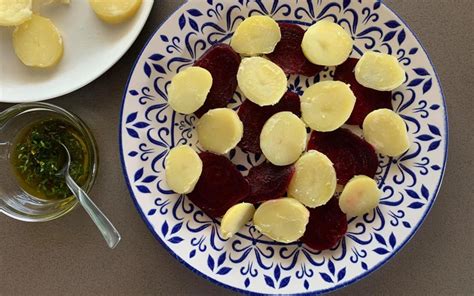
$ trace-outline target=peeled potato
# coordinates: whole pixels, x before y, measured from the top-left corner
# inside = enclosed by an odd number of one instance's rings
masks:
[[[203,106],[209,92],[212,86],[213,80],[211,73],[206,69],[199,67],[189,67],[174,76],[169,87],[168,96],[168,102],[173,110],[180,113],[187,114],[193,113]]]
[[[260,106],[274,105],[279,102],[287,90],[287,78],[283,70],[276,64],[266,59],[259,57],[244,58],[239,67],[237,78],[239,87],[245,96],[251,101]]]
[[[242,228],[245,224],[251,220],[255,212],[255,208],[253,204],[247,203],[240,203],[233,206],[229,209],[227,211],[223,217],[221,223],[220,228],[224,238],[226,239],[230,238]]]
[[[108,23],[113,24],[121,23],[134,16],[140,7],[143,0],[89,0],[89,3],[96,14],[100,19]]]
[[[253,219],[256,229],[267,236],[276,241],[284,243],[290,243],[296,241],[303,236],[309,221],[309,211],[305,206],[295,199],[291,198],[282,198],[279,199],[267,201],[260,205],[255,212]]]
[[[0,0],[0,26],[16,26],[21,24],[28,20],[32,17],[32,0]]]
[[[367,213],[378,206],[382,192],[378,188],[376,181],[366,176],[355,176],[347,183],[339,198],[339,206],[343,212],[350,216],[359,216]]]
[[[25,22],[16,28],[13,33],[13,47],[18,58],[27,66],[44,68],[56,65],[62,57],[63,53],[63,42],[59,31],[51,20],[34,14],[31,19]]]
[[[348,59],[352,51],[354,42],[351,36],[339,25],[327,20],[322,20],[309,27],[304,35],[302,42],[302,49],[304,54],[308,60],[317,65],[328,66],[336,66],[341,64]]]
[[[199,179],[202,172],[202,161],[196,152],[190,146],[178,146],[170,150],[165,162],[165,171],[166,181],[171,190],[179,194],[186,194],[191,192],[194,188]]]
[[[268,16],[251,16],[243,21],[237,28],[231,40],[231,47],[237,52],[243,55],[253,56],[251,55],[267,54],[273,52],[277,44],[281,38],[280,28],[277,22]]]
[[[288,190],[288,194],[308,207],[313,208],[324,205],[331,199],[335,192],[337,184],[336,172],[332,163],[327,156],[314,150],[311,150],[304,154],[295,164],[295,172],[290,183]]]
[[[324,132],[334,131],[343,125],[349,118],[355,106],[356,98],[349,85],[339,81],[324,81],[315,84],[307,89],[306,90],[301,98],[301,103],[302,117],[308,126],[317,131]]]
[[[407,152],[410,146],[410,142],[406,125],[402,118],[398,114],[391,110],[387,109],[379,109],[368,114],[363,123],[363,133],[365,140],[373,146],[379,152],[385,155],[395,157]]]
[[[290,112],[281,112],[272,116],[265,124],[260,135],[260,146],[265,157],[273,164],[279,166],[283,166],[291,164],[298,160],[298,159],[306,147],[307,137],[305,124],[297,116]]]
[[[220,108],[216,109],[213,109],[209,111],[200,118],[197,124],[197,129],[198,139],[201,145],[204,149],[217,154],[223,154],[227,153],[239,143],[243,135],[243,125],[237,113],[231,109],[225,108]]]
[[[395,56],[371,51],[367,51],[358,62],[355,68],[355,78],[360,84],[366,87],[380,91],[391,91],[402,85],[405,80],[405,71]]]

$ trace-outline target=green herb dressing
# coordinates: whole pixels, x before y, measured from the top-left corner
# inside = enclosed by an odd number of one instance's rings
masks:
[[[70,173],[73,179],[81,186],[85,183],[88,178],[89,168],[88,158],[89,154],[81,134],[77,129],[67,122],[63,120],[54,118],[34,123],[19,134],[13,147],[13,151],[11,159],[15,173],[23,189],[28,193],[36,197],[49,200],[54,199],[63,199],[72,195],[66,184],[63,177],[58,174],[64,165],[67,157],[64,149],[60,146],[59,142],[63,143],[68,149],[71,155],[71,160]]]

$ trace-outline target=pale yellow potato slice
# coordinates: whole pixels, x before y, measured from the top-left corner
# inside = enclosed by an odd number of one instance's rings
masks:
[[[398,114],[391,110],[387,109],[379,109],[368,114],[363,123],[363,133],[365,140],[373,146],[379,153],[389,156],[396,157],[406,152],[410,147],[410,142],[405,122]]]
[[[13,47],[18,58],[27,66],[44,68],[54,66],[59,62],[63,55],[63,41],[59,31],[52,21],[47,18],[36,15],[33,15],[31,19],[16,27],[13,33]]]
[[[111,24],[115,24],[123,22],[134,16],[140,7],[143,0],[89,0],[89,3],[96,14],[100,19],[106,22]]]
[[[281,38],[281,32],[278,23],[269,16],[251,16],[244,20],[237,28],[231,40],[231,47],[237,52],[243,55],[251,56],[256,55],[272,53]]]
[[[339,206],[343,212],[350,216],[359,216],[367,213],[378,206],[382,193],[379,189],[375,180],[366,176],[355,176],[347,183],[339,198]]]
[[[339,81],[324,81],[315,84],[308,88],[306,90],[301,98],[301,103],[302,117],[306,124],[314,130],[322,132],[328,132],[336,130],[344,124],[349,118],[355,106],[356,98],[349,85]]]
[[[306,127],[302,120],[292,113],[290,112],[281,112],[272,116],[265,124],[260,135],[260,146],[265,157],[273,164],[279,166],[283,166],[291,164],[298,160],[298,159],[305,149],[307,140]]]
[[[28,20],[32,17],[32,0],[0,0],[0,26],[16,26],[21,24]]]
[[[237,78],[239,87],[245,96],[251,101],[260,106],[274,105],[279,102],[287,90],[287,78],[283,70],[276,64],[262,57],[252,57],[250,58],[244,58],[239,67]]]
[[[251,220],[255,212],[255,208],[253,204],[247,203],[240,203],[233,206],[227,210],[221,221],[220,228],[224,239],[230,238],[236,233],[247,223]]]
[[[168,102],[172,109],[183,114],[190,114],[195,112],[203,105],[212,86],[213,80],[211,73],[206,69],[199,67],[189,67],[175,75],[172,79],[168,92]]]
[[[341,64],[348,59],[352,51],[354,42],[349,33],[344,30],[340,25],[327,20],[321,20],[308,28],[304,35],[302,42],[302,49],[304,54],[309,61],[317,65],[328,66],[336,66]]]
[[[332,163],[327,156],[315,150],[312,150],[305,153],[295,164],[295,172],[290,183],[288,190],[288,195],[296,199],[308,207],[313,208],[324,205],[331,199],[335,192],[337,184],[336,172]]]
[[[198,154],[189,146],[179,146],[171,149],[165,161],[165,171],[166,181],[170,189],[179,194],[186,194],[192,192],[202,173],[202,162]]]
[[[303,236],[309,221],[309,211],[305,206],[295,199],[286,197],[284,198],[267,201],[261,204],[255,212],[253,219],[254,224],[257,230],[263,234],[276,241],[284,243],[290,243],[296,241]]]
[[[199,142],[204,149],[217,154],[223,154],[227,153],[239,143],[243,135],[243,124],[238,115],[234,110],[226,108],[219,108],[217,109],[213,109],[209,111],[200,118],[197,124],[197,133]]]
[[[356,65],[355,70],[355,78],[363,86],[380,91],[391,91],[397,88],[403,84],[405,80],[405,71],[402,66],[394,56],[382,53],[371,51],[367,51],[361,58]]]

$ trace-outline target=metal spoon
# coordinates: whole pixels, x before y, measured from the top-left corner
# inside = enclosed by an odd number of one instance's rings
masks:
[[[110,221],[94,203],[87,194],[73,179],[70,175],[69,171],[71,163],[71,156],[66,146],[62,143],[58,142],[64,149],[67,155],[67,161],[63,168],[60,170],[59,175],[65,176],[65,180],[68,187],[91,218],[101,233],[108,245],[111,249],[115,248],[121,239],[121,236],[117,230]]]

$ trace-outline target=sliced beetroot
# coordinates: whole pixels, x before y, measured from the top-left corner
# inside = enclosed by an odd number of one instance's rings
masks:
[[[339,129],[333,132],[323,133],[314,131],[311,136],[308,146],[308,150],[316,150],[326,155],[334,164],[338,180],[338,184],[344,185],[353,177],[357,175],[365,175],[372,178],[375,176],[378,165],[378,157],[373,147],[363,139],[359,137],[347,129]]]
[[[237,86],[237,73],[241,60],[240,55],[235,52],[228,44],[216,44],[211,47],[202,57],[195,62],[194,66],[198,66],[207,69],[211,74],[213,78],[213,83],[204,105],[194,113],[199,117],[200,117],[208,111],[212,109],[226,107],[232,98]]]
[[[253,203],[258,203],[279,198],[284,197],[292,177],[295,171],[294,166],[276,166],[268,162],[266,162],[258,166],[252,168],[246,178],[250,186],[250,195],[245,200],[246,202]]]
[[[383,108],[392,109],[392,92],[387,92],[377,91],[363,86],[357,82],[355,78],[354,69],[359,59],[351,58],[341,65],[336,67],[334,79],[349,84],[356,97],[356,103],[353,111],[347,123],[348,124],[361,126],[366,116],[372,111]]]
[[[188,194],[189,199],[204,212],[212,218],[216,218],[222,216],[232,206],[247,198],[250,191],[248,182],[241,174],[230,160],[223,156],[216,155],[208,152],[203,152],[199,155],[203,163],[203,168],[201,176],[193,191]]]
[[[281,39],[272,53],[267,55],[270,60],[271,60],[282,68],[286,74],[299,74],[307,76],[314,76],[325,68],[324,67],[312,64],[305,56],[302,50],[301,45],[305,31],[304,29],[297,25],[286,23],[280,23]]]
[[[238,146],[246,152],[261,154],[262,152],[260,148],[260,134],[266,121],[273,115],[280,112],[287,111],[291,112],[300,117],[301,116],[300,105],[300,100],[298,95],[292,92],[288,91],[276,105],[270,106],[260,107],[249,100],[245,100],[238,112],[239,117],[243,123],[244,127],[244,132],[243,137]]]
[[[333,197],[326,205],[312,209],[310,209],[310,218],[304,234],[301,241],[311,248],[320,251],[335,247],[340,240],[346,233],[348,224],[346,215],[341,211],[337,198]]]

